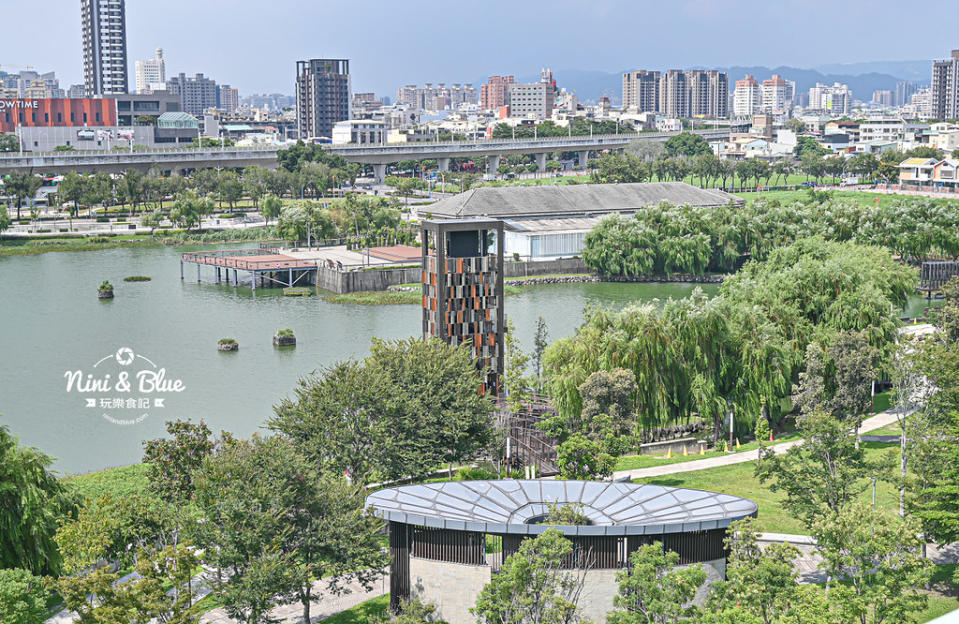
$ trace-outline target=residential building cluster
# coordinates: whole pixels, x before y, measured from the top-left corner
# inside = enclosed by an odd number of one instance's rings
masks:
[[[644,70],[634,70],[623,74],[622,97],[623,108],[637,112],[648,112],[659,113],[672,118],[683,118],[702,117],[723,118],[728,116],[728,99],[729,85],[727,73],[714,70],[686,70],[671,69],[664,72]]]
[[[426,83],[424,87],[418,87],[414,85],[407,85],[397,90],[396,102],[414,109],[435,111],[448,110],[454,110],[465,104],[476,104],[478,98],[476,88],[471,84],[461,84],[457,83],[447,86],[443,83],[439,83],[435,86],[431,83]]]

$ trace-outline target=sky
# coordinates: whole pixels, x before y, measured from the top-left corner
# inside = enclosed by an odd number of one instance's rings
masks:
[[[241,94],[272,92],[293,94],[296,61],[313,57],[350,58],[354,93],[369,91],[392,96],[404,84],[472,82],[491,74],[535,75],[541,67],[618,72],[633,68],[724,67],[738,65],[813,67],[817,64],[942,58],[959,45],[954,20],[917,17],[907,28],[901,21],[903,2],[888,0],[498,0],[423,2],[416,0],[198,0],[127,0],[128,53],[132,88],[134,60],[152,58],[156,46],[164,49],[168,74],[200,72],[239,89]],[[39,71],[55,70],[62,86],[83,82],[79,0],[45,0],[42,13],[33,0],[0,0],[5,27],[0,44],[0,70],[17,71],[28,64]]]

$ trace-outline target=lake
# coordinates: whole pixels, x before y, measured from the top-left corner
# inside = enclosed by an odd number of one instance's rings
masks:
[[[239,288],[195,281],[195,268],[189,264],[181,282],[179,259],[183,246],[0,257],[0,280],[4,294],[0,302],[0,421],[24,442],[56,457],[55,469],[73,474],[140,461],[143,440],[163,436],[165,420],[203,419],[214,431],[227,430],[244,437],[260,429],[277,401],[291,394],[298,378],[340,360],[367,355],[371,337],[397,338],[420,334],[420,311],[416,305],[369,306],[330,304],[317,297],[283,297],[279,290]],[[686,284],[579,283],[527,287],[522,294],[506,297],[506,310],[525,349],[531,348],[537,317],[545,317],[551,339],[569,336],[581,322],[586,305],[621,307],[632,302],[688,296],[695,286]],[[296,349],[274,349],[272,333],[287,326],[296,332]],[[98,301],[95,288],[105,278],[113,283],[116,296],[113,301]],[[236,338],[240,346],[237,353],[218,353],[215,343],[222,337]],[[149,275],[151,282],[125,283],[124,276]],[[716,292],[716,285],[703,285],[705,292]],[[206,268],[203,277],[212,280],[212,269]],[[180,392],[171,388],[179,380]]]

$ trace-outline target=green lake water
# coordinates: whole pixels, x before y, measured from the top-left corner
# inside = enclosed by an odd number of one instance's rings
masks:
[[[189,264],[181,281],[178,259],[184,248],[148,248],[0,258],[0,350],[0,421],[24,442],[56,457],[55,469],[65,472],[82,472],[137,462],[142,457],[142,441],[164,435],[164,421],[180,418],[205,421],[214,431],[227,430],[244,437],[260,429],[277,401],[290,395],[298,379],[339,360],[367,355],[371,337],[398,338],[419,334],[420,312],[416,305],[368,306],[329,304],[316,297],[283,297],[278,290],[241,288],[196,281],[196,268]],[[686,284],[583,283],[527,287],[522,294],[506,297],[506,309],[525,348],[530,349],[538,315],[546,319],[551,339],[569,336],[581,322],[586,305],[621,307],[631,302],[687,296],[695,286]],[[68,393],[66,374],[79,371],[81,379],[110,377],[110,389],[79,392],[76,383]],[[135,372],[144,371],[153,382],[160,368],[165,371],[164,383],[182,382],[181,392],[138,387]],[[275,330],[288,327],[296,331],[297,348],[279,350],[270,343]],[[106,278],[115,285],[115,300],[98,301],[95,287]],[[222,337],[235,337],[240,346],[237,353],[218,353],[215,342]],[[129,377],[130,391],[120,391],[115,385],[124,371]],[[125,283],[124,276],[149,275],[151,282]],[[204,268],[204,279],[213,280],[213,269]],[[715,292],[717,286],[705,285],[705,292]]]

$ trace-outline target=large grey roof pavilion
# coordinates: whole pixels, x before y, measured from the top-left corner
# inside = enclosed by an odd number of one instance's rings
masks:
[[[630,566],[630,554],[647,544],[659,543],[663,549],[678,552],[680,565],[702,563],[713,580],[725,576],[726,551],[724,541],[727,527],[734,521],[757,515],[757,504],[736,496],[699,490],[632,483],[549,480],[494,480],[429,483],[388,488],[367,495],[366,508],[389,523],[391,561],[390,576],[391,606],[398,609],[404,600],[418,598],[437,604],[440,616],[451,624],[473,623],[468,607],[506,558],[519,550],[523,541],[554,527],[572,542],[572,549],[561,564],[563,568],[584,570],[586,577],[584,613],[595,622],[603,622],[616,594],[615,571]],[[588,519],[584,525],[544,525],[550,506],[573,506]]]
[[[589,520],[590,525],[558,527],[567,535],[616,536],[672,533],[727,528],[732,521],[755,515],[758,508],[754,502],[731,495],[691,489],[628,483],[550,480],[480,481],[444,482],[384,489],[369,495],[366,504],[376,515],[390,521],[436,528],[499,534],[538,534],[550,527],[538,523],[548,512],[548,505],[576,505]]]
[[[495,187],[479,187],[419,208],[419,212],[426,212],[438,219],[491,218],[509,219],[530,218],[556,218],[574,216],[592,216],[616,213],[630,213],[646,207],[657,205],[664,201],[677,205],[713,206],[744,202],[740,198],[716,189],[703,189],[680,182],[659,182],[651,183],[596,184]]]

